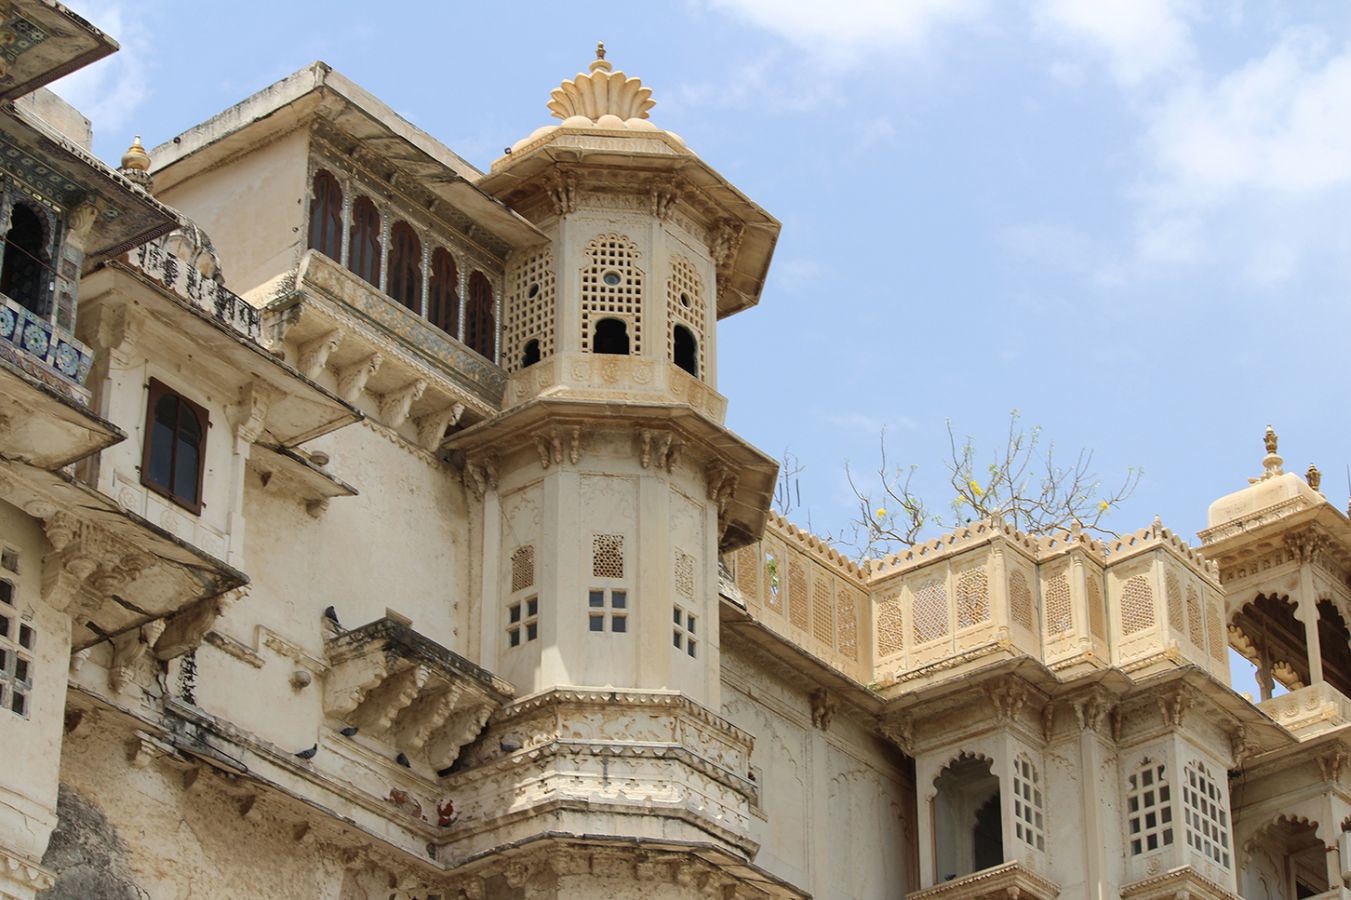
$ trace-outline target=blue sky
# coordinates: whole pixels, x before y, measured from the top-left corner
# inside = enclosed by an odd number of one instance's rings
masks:
[[[1206,505],[1260,471],[1262,428],[1276,424],[1289,470],[1317,462],[1334,503],[1347,499],[1348,428],[1345,365],[1351,316],[1351,6],[1340,2],[1260,3],[1165,0],[914,0],[905,4],[845,0],[690,0],[670,3],[462,4],[272,3],[195,4],[90,0],[74,8],[121,41],[124,51],[57,86],[94,121],[97,153],[114,161],[137,131],[151,147],[315,59],[324,59],[482,168],[512,142],[548,121],[548,91],[589,63],[596,39],[606,40],[612,63],[654,88],[653,122],[681,134],[695,150],[784,223],[762,305],[720,325],[720,388],[730,399],[730,425],[774,456],[789,448],[803,461],[802,498],[818,531],[841,531],[853,509],[842,468],[874,466],[878,430],[888,427],[892,458],[921,466],[916,484],[935,506],[945,505],[946,418],[988,448],[1001,437],[1014,407],[1066,451],[1089,446],[1104,478],[1143,466],[1139,491],[1108,523],[1123,531],[1145,526],[1155,515],[1186,536],[1205,526]]]

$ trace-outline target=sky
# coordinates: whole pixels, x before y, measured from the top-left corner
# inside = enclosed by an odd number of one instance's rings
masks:
[[[1089,447],[1106,482],[1142,468],[1139,489],[1105,524],[1122,532],[1147,526],[1155,516],[1187,538],[1205,526],[1207,505],[1261,471],[1263,427],[1275,424],[1288,471],[1319,465],[1328,497],[1341,506],[1350,492],[1346,365],[1351,308],[1351,4],[1310,0],[1292,3],[1166,0],[908,0],[703,0],[488,4],[390,2],[380,6],[339,2],[187,4],[157,0],[73,0],[73,8],[119,40],[123,51],[55,85],[94,122],[96,153],[115,163],[135,132],[150,148],[318,58],[328,62],[482,169],[514,141],[549,121],[550,89],[585,68],[602,38],[613,64],[654,89],[653,123],[680,134],[703,158],[784,224],[761,305],[719,325],[719,390],[730,399],[728,425],[771,455],[794,454],[802,505],[791,517],[822,532],[845,533],[855,508],[844,470],[873,471],[883,428],[892,460],[918,467],[914,485],[934,508],[948,504],[946,423],[993,450],[1015,408],[1064,454]]]

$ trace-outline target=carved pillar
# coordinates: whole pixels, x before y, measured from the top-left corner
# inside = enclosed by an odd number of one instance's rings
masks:
[[[1310,685],[1324,682],[1323,668],[1318,630],[1318,617],[1317,599],[1312,580],[1312,574],[1308,558],[1300,568],[1300,594],[1297,605],[1298,616],[1304,624],[1306,640],[1306,648]]]
[[[468,260],[462,257],[456,257],[456,270],[458,282],[457,291],[459,299],[457,313],[456,336],[463,342],[465,338],[465,330],[466,308],[468,300],[468,288],[469,272],[467,264]]]
[[[354,198],[353,193],[354,186],[351,180],[344,178],[341,183],[343,192],[342,211],[342,232],[340,253],[341,257],[340,263],[345,267],[349,267],[351,222]]]
[[[381,221],[379,289],[383,292],[388,293],[388,264],[391,223],[391,218],[387,209],[381,207],[380,211]]]
[[[421,273],[419,306],[418,313],[426,319],[428,312],[430,271],[431,239],[430,234],[421,234],[421,252],[420,269]]]

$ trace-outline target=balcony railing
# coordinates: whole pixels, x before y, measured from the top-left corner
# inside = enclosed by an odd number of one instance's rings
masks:
[[[163,284],[188,303],[202,310],[246,338],[258,341],[261,334],[261,312],[211,277],[206,277],[194,266],[168,250],[164,246],[168,237],[140,245],[130,255],[131,261],[149,276]]]
[[[0,294],[0,352],[23,369],[66,394],[87,402],[87,396],[82,387],[87,378],[93,362],[92,351],[73,337],[6,296]]]

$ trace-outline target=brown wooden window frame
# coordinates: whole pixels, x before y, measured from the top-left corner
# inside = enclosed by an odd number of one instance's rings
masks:
[[[364,195],[358,195],[353,202],[349,237],[348,269],[374,287],[379,288],[381,277],[381,260],[383,240],[382,228],[383,218],[379,208],[372,199]],[[370,215],[363,214],[363,210],[368,211]]]
[[[140,473],[142,485],[159,495],[194,514],[199,516],[204,506],[203,489],[210,421],[207,409],[157,379],[150,378],[148,388],[148,398]],[[200,439],[197,449],[198,456],[195,483],[196,501],[179,496],[172,488],[177,476],[176,461],[178,434],[176,426],[171,450],[169,487],[155,483],[150,478],[155,412],[159,401],[166,396],[172,396],[178,400],[180,413],[184,407],[196,416],[200,429]]]
[[[482,356],[491,361],[495,361],[496,343],[496,329],[494,293],[491,282],[483,272],[476,269],[471,274],[468,285],[468,299],[466,307],[463,343]]]
[[[385,293],[415,314],[422,316],[422,242],[415,228],[403,220],[398,220],[391,227],[389,237],[387,288]]]
[[[325,168],[315,172],[312,182],[307,241],[309,247],[327,255],[335,262],[341,262],[342,247],[345,239],[343,223],[343,189],[336,177]]]
[[[426,318],[430,323],[452,337],[459,339],[459,270],[454,255],[445,247],[436,247],[431,254],[428,270],[428,298]]]

